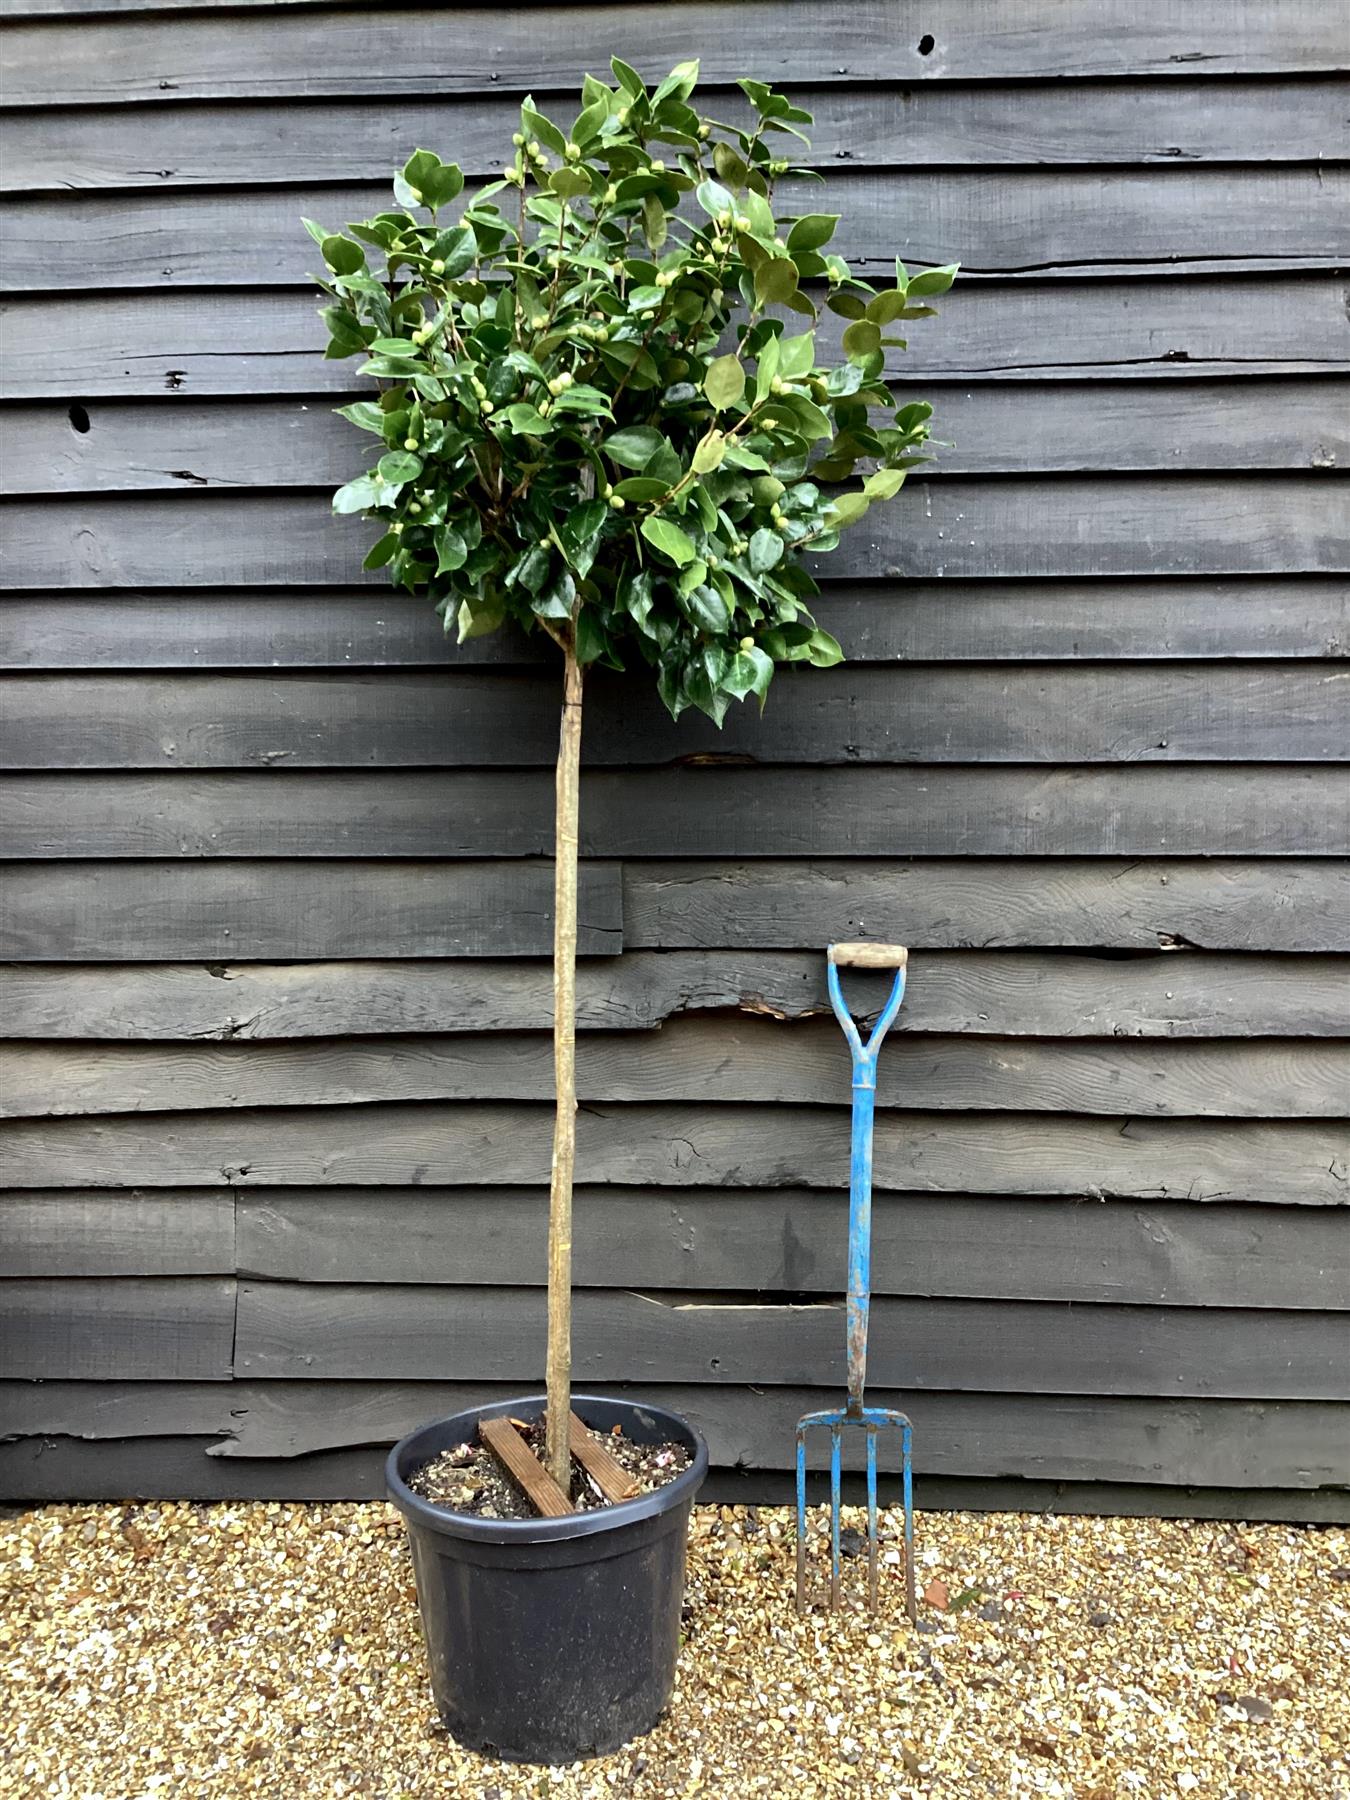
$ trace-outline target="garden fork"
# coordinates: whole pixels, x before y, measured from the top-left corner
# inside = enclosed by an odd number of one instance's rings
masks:
[[[866,1435],[867,1526],[869,1607],[875,1609],[878,1595],[877,1434],[882,1427],[897,1427],[900,1433],[903,1491],[906,1609],[911,1622],[916,1619],[912,1485],[912,1425],[904,1413],[865,1406],[864,1397],[870,1294],[872,1154],[877,1059],[883,1039],[898,1015],[905,991],[907,951],[904,947],[863,942],[834,944],[828,948],[827,979],[831,1004],[852,1053],[852,1116],[846,1326],[849,1399],[845,1407],[803,1415],[796,1428],[797,1519],[796,1601],[799,1613],[805,1606],[806,1534],[806,1432],[816,1426],[830,1429],[831,1535],[830,1605],[839,1606],[841,1578],[841,1442],[844,1426],[862,1426]],[[841,966],[895,970],[892,990],[865,1045],[844,1000],[839,974]]]

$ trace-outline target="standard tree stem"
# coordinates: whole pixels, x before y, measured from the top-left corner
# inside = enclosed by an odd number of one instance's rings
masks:
[[[549,1473],[565,1494],[571,1494],[570,1418],[572,1205],[576,1126],[575,1048],[579,787],[583,678],[570,631],[564,642],[564,689],[557,765],[553,976],[554,984],[554,1047],[556,1110],[552,1159],[549,1225],[546,1463]]]

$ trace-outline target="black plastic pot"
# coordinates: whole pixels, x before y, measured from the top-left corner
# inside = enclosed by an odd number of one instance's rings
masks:
[[[475,1439],[480,1420],[506,1415],[530,1420],[544,1410],[543,1396],[505,1400],[419,1428],[395,1446],[386,1465],[387,1492],[407,1523],[434,1696],[443,1722],[458,1742],[487,1754],[526,1762],[567,1762],[608,1752],[651,1728],[669,1699],[677,1660],[690,1510],[708,1468],[707,1446],[691,1425],[662,1408],[578,1393],[573,1408],[588,1425],[607,1431],[617,1424],[634,1441],[683,1443],[692,1463],[673,1483],[631,1501],[558,1519],[490,1520],[434,1506],[409,1489],[406,1479],[446,1447]]]

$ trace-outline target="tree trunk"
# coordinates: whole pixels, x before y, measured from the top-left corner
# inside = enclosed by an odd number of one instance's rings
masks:
[[[556,821],[553,974],[556,1113],[553,1144],[549,1219],[546,1465],[558,1486],[569,1496],[572,1488],[569,1442],[571,1354],[571,1284],[572,1208],[576,1126],[575,1047],[579,786],[583,677],[575,652],[575,637],[570,630],[564,642],[564,688],[556,779]]]

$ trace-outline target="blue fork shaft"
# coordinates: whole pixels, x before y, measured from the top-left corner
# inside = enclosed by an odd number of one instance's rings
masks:
[[[846,1312],[848,1387],[848,1409],[850,1416],[861,1416],[864,1401],[871,1286],[871,1215],[875,1078],[875,1060],[867,1057],[854,1061]]]

